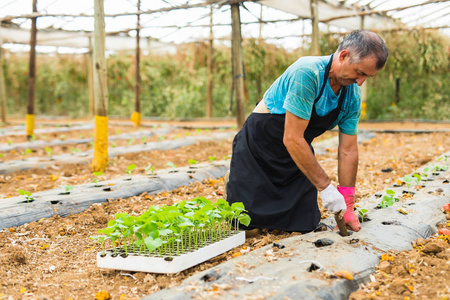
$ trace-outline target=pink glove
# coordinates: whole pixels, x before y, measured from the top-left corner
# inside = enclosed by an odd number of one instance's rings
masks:
[[[355,187],[345,187],[337,186],[337,190],[343,195],[347,208],[346,213],[345,211],[344,217],[345,223],[349,226],[351,230],[356,232],[360,230],[361,229],[361,225],[357,216],[354,211],[353,205],[354,207],[355,191]]]

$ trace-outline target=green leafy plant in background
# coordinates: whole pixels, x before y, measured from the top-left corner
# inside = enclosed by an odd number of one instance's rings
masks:
[[[386,195],[383,196],[382,200],[378,205],[379,208],[386,208],[393,205],[396,201],[399,201],[399,199],[395,197],[395,192],[392,190],[386,190]]]
[[[148,166],[144,168],[144,172],[146,172],[150,170],[151,174],[154,174],[155,170],[155,168],[156,167],[152,166],[152,164],[149,164]]]
[[[63,186],[65,190],[65,192],[69,192],[73,190],[75,188],[71,185],[65,185]]]
[[[132,171],[136,168],[136,164],[131,164],[127,167],[126,171],[126,175],[127,173],[131,178],[131,175]]]
[[[92,181],[93,181],[93,184],[94,182],[96,187],[100,186],[98,184],[98,183],[100,179],[99,180],[99,176],[103,175],[103,173],[99,171],[98,172],[94,172],[93,175],[95,176]]]
[[[91,239],[99,241],[105,255],[105,242],[109,240],[115,256],[121,253],[126,256],[131,252],[138,255],[145,255],[161,257],[166,256],[171,257],[191,252],[221,240],[239,232],[238,228],[240,223],[248,227],[251,218],[246,214],[245,206],[241,203],[234,203],[230,206],[224,199],[220,199],[213,203],[202,196],[188,201],[184,200],[173,205],[160,207],[152,206],[145,212],[139,216],[131,216],[126,213],[117,213],[114,220],[110,220],[106,228],[98,230],[99,236],[92,236]],[[123,245],[118,250],[116,245]]]
[[[188,162],[189,165],[194,165],[198,163],[198,161],[193,159],[189,159]]]
[[[77,153],[81,151],[80,149],[73,147],[71,147],[71,154],[74,155],[72,154]]]
[[[47,147],[44,148],[46,149],[44,149],[48,156],[51,156],[52,155],[52,151],[51,148]]]
[[[33,196],[32,198],[32,193],[28,191],[25,191],[21,189],[18,190],[20,196],[21,195],[25,196],[25,198],[27,203],[32,202],[35,200]]]
[[[216,159],[217,158],[213,156],[209,156],[208,158],[210,162],[214,162]]]
[[[174,163],[169,161],[170,162],[168,162],[165,164],[173,169],[177,167]]]
[[[22,151],[22,155],[26,155],[32,153],[32,150],[28,148],[23,152]]]

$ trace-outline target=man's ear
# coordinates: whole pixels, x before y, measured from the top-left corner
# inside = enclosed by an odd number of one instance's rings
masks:
[[[342,62],[346,59],[350,58],[349,57],[349,53],[350,54],[348,50],[346,49],[342,50],[339,54],[339,61]]]

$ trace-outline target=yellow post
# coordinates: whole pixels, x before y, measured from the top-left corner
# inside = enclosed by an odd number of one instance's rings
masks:
[[[139,15],[140,9],[140,0],[138,0],[137,5],[138,14],[137,15],[137,19],[136,40],[136,44],[135,67],[135,110],[132,114],[130,119],[136,126],[140,126],[141,122],[141,115],[140,92],[140,13]]]
[[[93,172],[104,172],[106,168],[108,160],[108,121],[107,112],[108,100],[107,102],[108,94],[106,76],[105,42],[105,30],[104,13],[103,0],[95,0],[94,3],[95,16],[94,29],[94,67],[94,89],[95,111],[95,134],[94,155],[91,167]]]
[[[35,17],[31,19],[30,45],[29,62],[28,87],[27,104],[26,127],[27,138],[30,140],[33,135],[34,129],[35,100],[35,85],[36,63],[36,44],[37,26],[36,28],[37,18]],[[32,11],[37,13],[37,0],[33,0],[32,5]]]

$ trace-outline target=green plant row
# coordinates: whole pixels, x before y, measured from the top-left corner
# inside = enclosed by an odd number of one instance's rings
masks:
[[[120,253],[126,256],[130,253],[142,255],[171,257],[194,251],[211,243],[219,241],[238,232],[239,223],[248,226],[251,218],[246,214],[245,206],[240,202],[231,205],[222,198],[213,203],[204,197],[199,197],[189,201],[185,200],[170,206],[157,207],[152,205],[146,212],[139,216],[131,216],[126,213],[117,213],[114,220],[110,220],[106,228],[98,230],[99,236],[93,236],[89,237],[100,242],[103,251],[102,256],[106,255],[105,248],[105,241],[110,241],[115,256]]]

